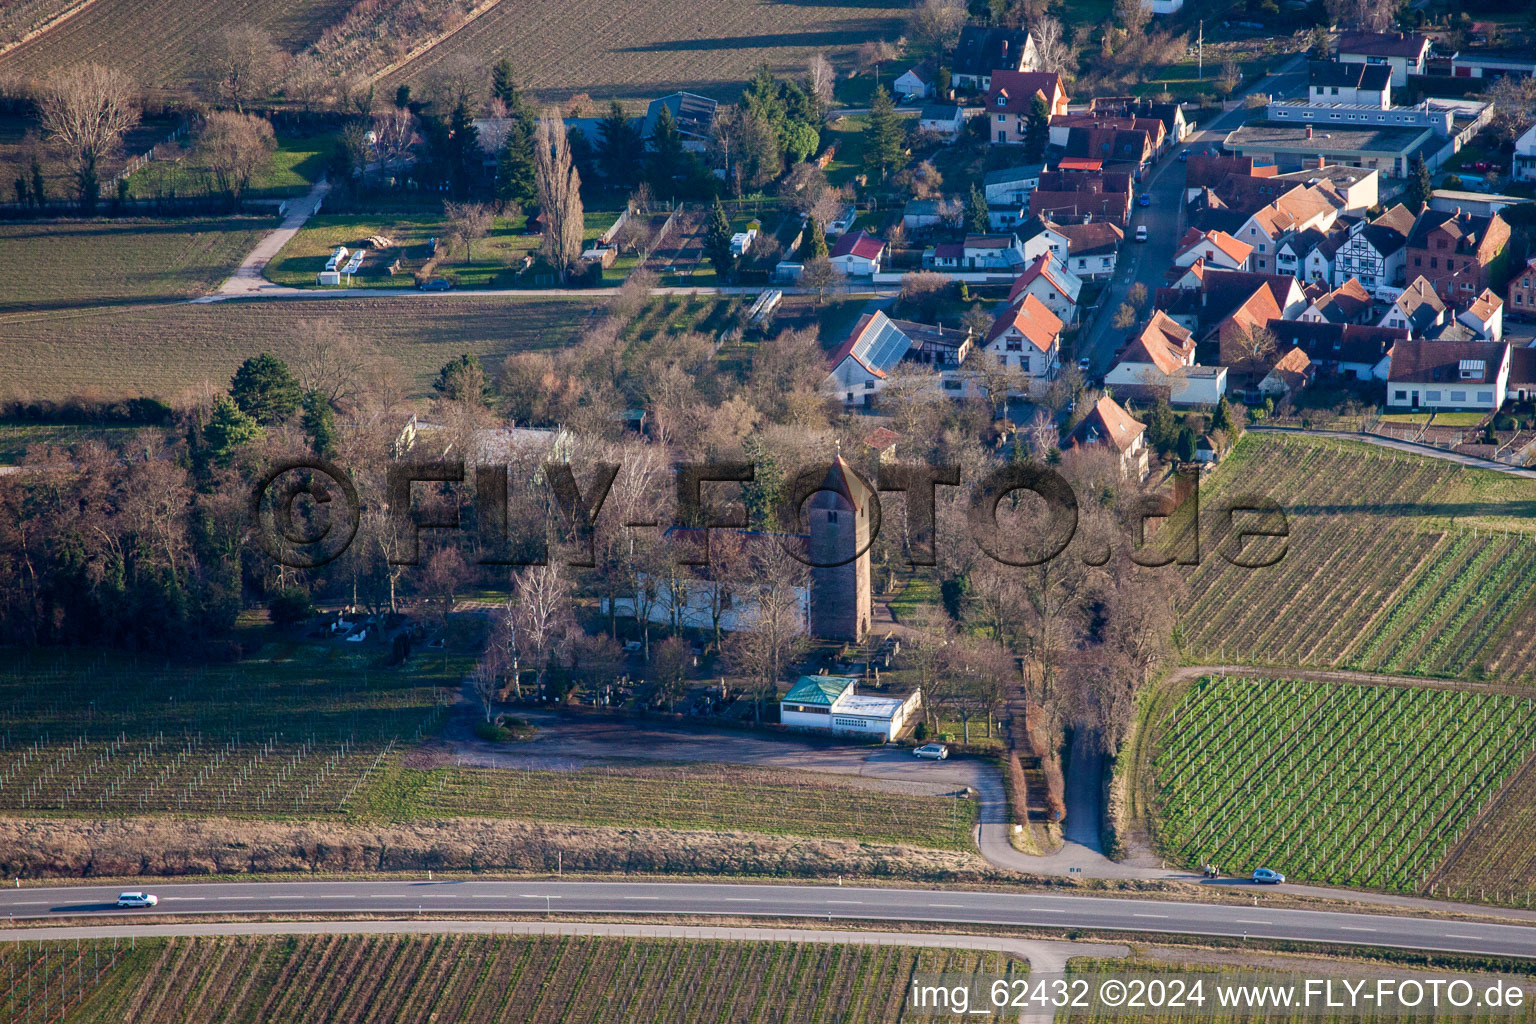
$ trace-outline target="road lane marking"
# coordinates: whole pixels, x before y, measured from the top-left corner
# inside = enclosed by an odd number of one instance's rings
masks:
[[[542,899],[564,898],[562,896],[556,895],[530,894],[520,894],[521,898]]]
[[[949,904],[931,903],[927,905],[930,907],[946,908],[965,909],[964,905],[954,904]]]
[[[622,899],[629,900],[659,900],[660,896],[626,896]]]
[[[196,897],[174,896],[164,897],[164,901],[204,901],[208,899],[208,897]]]
[[[1245,919],[1234,919],[1235,923],[1262,925],[1269,925],[1271,922],[1263,920]]]
[[[827,900],[827,904],[853,905],[862,904],[862,901],[846,900]]]
[[[760,902],[761,900],[757,898],[726,898],[725,902]]]
[[[1377,930],[1373,928],[1350,926],[1339,926],[1340,930],[1363,932],[1374,932]]]
[[[46,905],[49,901],[19,901],[13,905],[20,905],[24,906],[29,905]]]
[[[1036,909],[1026,912],[1033,913],[1049,913],[1062,914],[1068,912],[1064,910],[1039,908],[1041,909]]]
[[[1466,935],[1449,934],[1445,937],[1453,939],[1472,940],[1476,941],[1481,940],[1482,937],[1478,936]]]
[[[1133,913],[1132,916],[1142,918],[1166,918],[1170,915],[1157,914]]]
[[[257,898],[254,896],[226,896],[220,898],[224,900],[251,900]]]
[[[306,897],[298,895],[272,895],[267,898],[274,899],[302,899]]]

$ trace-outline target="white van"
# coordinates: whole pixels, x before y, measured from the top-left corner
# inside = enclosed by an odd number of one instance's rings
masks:
[[[1137,243],[1144,243],[1148,241],[1148,229],[1145,223],[1137,226],[1134,238]]]

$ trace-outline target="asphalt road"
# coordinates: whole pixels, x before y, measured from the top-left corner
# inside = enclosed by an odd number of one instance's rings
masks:
[[[1156,289],[1167,284],[1166,275],[1185,227],[1183,216],[1184,166],[1175,155],[1184,148],[1196,152],[1218,148],[1228,133],[1255,116],[1256,111],[1238,107],[1201,126],[1184,142],[1171,146],[1168,152],[1136,187],[1137,195],[1148,194],[1152,202],[1146,207],[1135,205],[1116,271],[1108,286],[1105,314],[1100,316],[1089,336],[1078,344],[1077,355],[1090,357],[1093,375],[1106,373],[1128,332],[1112,327],[1113,313],[1126,300],[1134,283],[1146,286],[1149,302]],[[1281,99],[1304,94],[1306,59],[1303,54],[1290,61],[1281,72],[1251,81],[1242,93],[1264,92]],[[1149,230],[1147,243],[1134,242],[1136,227],[1145,224]]]
[[[1031,926],[1295,940],[1536,958],[1536,927],[1223,904],[1219,905],[1065,895],[864,888],[851,886],[620,882],[459,881],[455,880],[180,884],[152,887],[161,900],[155,911],[119,911],[113,903],[118,889],[102,887],[25,888],[0,891],[0,911],[14,918],[94,918],[108,925],[114,918],[198,914],[408,913],[621,914],[800,918],[828,922],[851,919],[942,924]]]

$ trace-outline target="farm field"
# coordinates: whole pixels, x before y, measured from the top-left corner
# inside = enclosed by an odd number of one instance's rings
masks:
[[[0,314],[114,303],[189,298],[204,294],[223,281],[273,222],[263,218],[237,218],[154,221],[73,221],[0,225],[0,245],[7,257],[0,261]]]
[[[354,249],[361,240],[376,234],[389,238],[395,246],[382,252],[370,253],[361,273],[353,277],[349,287],[413,288],[414,284],[410,271],[419,269],[428,258],[428,240],[446,234],[445,222],[440,218],[323,215],[312,218],[269,264],[265,275],[276,284],[298,287],[313,287],[329,256],[338,244]],[[536,288],[531,275],[518,275],[517,270],[525,256],[537,257],[541,236],[526,231],[526,215],[513,218],[497,218],[490,233],[470,246],[468,263],[462,245],[449,252],[446,247],[439,248],[435,274],[466,288]],[[585,239],[596,239],[615,222],[616,212],[591,211],[586,214]],[[396,256],[402,259],[402,273],[390,275],[386,268]]]
[[[1298,880],[1404,892],[1426,891],[1437,867],[1477,814],[1536,749],[1536,700],[1438,689],[1204,676],[1167,701],[1173,705],[1155,716],[1151,786],[1157,814],[1156,838],[1161,851],[1187,865],[1218,864],[1226,874],[1243,875],[1260,866],[1272,867]]]
[[[383,90],[391,91],[401,82],[420,83],[446,58],[464,53],[488,66],[506,57],[519,72],[521,86],[549,99],[587,93],[598,100],[655,97],[681,89],[729,99],[764,61],[776,71],[802,70],[812,54],[822,51],[835,60],[870,40],[894,40],[904,33],[909,5],[888,0],[830,0],[824,3],[759,3],[746,0],[719,0],[682,9],[667,0],[640,0],[620,6],[591,0],[565,4],[555,0],[504,0],[383,80]]]
[[[45,33],[0,56],[0,72],[41,77],[57,66],[89,61],[111,65],[132,75],[142,85],[178,88],[187,85],[198,72],[200,53],[207,53],[224,26],[250,24],[266,29],[278,45],[292,52],[312,42],[349,7],[347,0],[237,0],[213,5],[200,0],[96,0],[79,13]]]
[[[399,668],[379,668],[380,650],[337,641],[327,644],[268,642],[242,663],[201,666],[112,655],[29,653],[7,658],[0,685],[0,807],[23,812],[132,813],[162,811],[247,814],[335,814],[350,811],[350,801],[395,750],[436,729],[452,694],[440,688],[457,680],[464,667],[461,658],[420,657]]]
[[[1476,822],[1433,878],[1433,883],[1447,897],[1528,906],[1536,887],[1536,771],[1528,764]]]
[[[1203,562],[1191,571],[1179,609],[1178,640],[1185,663],[1322,667],[1511,682],[1536,682],[1536,483],[1433,459],[1404,455],[1358,443],[1249,433],[1202,488]],[[1285,508],[1290,528],[1284,558],[1270,568],[1235,567],[1217,555],[1216,508],[1225,495],[1266,494]],[[1275,540],[1250,541],[1250,551],[1274,551]]]
[[[1026,967],[993,952],[895,947],[568,936],[444,935],[340,935],[138,939],[133,948],[103,940],[82,944],[45,943],[11,947],[3,956],[18,973],[3,1005],[7,1020],[50,1019],[76,1024],[203,1022],[331,1020],[515,1021],[536,1024],[576,1021],[677,1022],[809,1020],[880,1024],[901,1019],[909,977],[917,971],[1022,977]],[[41,985],[45,970],[51,971],[51,989]]]
[[[840,781],[833,776],[722,764],[680,766],[673,764],[598,768],[573,772],[453,767],[423,771],[389,766],[352,803],[357,813],[376,819],[404,820],[456,816],[500,817],[571,824],[719,830],[841,838],[957,850],[972,850],[971,831],[975,821],[975,803],[949,798],[886,793]]]
[[[139,394],[169,398],[206,380],[224,387],[242,360],[267,350],[281,357],[294,353],[313,322],[327,320],[376,344],[382,356],[395,360],[410,394],[425,395],[441,366],[464,351],[479,356],[492,374],[510,352],[559,346],[574,336],[587,313],[598,301],[503,299],[448,295],[329,300],[264,300],[140,307],[114,307],[85,312],[0,317],[0,393],[52,399],[93,391],[108,395]]]

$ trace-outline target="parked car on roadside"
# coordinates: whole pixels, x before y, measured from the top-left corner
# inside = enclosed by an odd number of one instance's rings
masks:
[[[1259,868],[1254,870],[1252,877],[1252,881],[1257,884],[1282,884],[1286,881],[1285,876],[1281,873],[1272,869],[1264,868]]]
[[[943,760],[948,758],[948,748],[944,744],[936,743],[929,743],[914,749],[914,756],[924,759]]]

